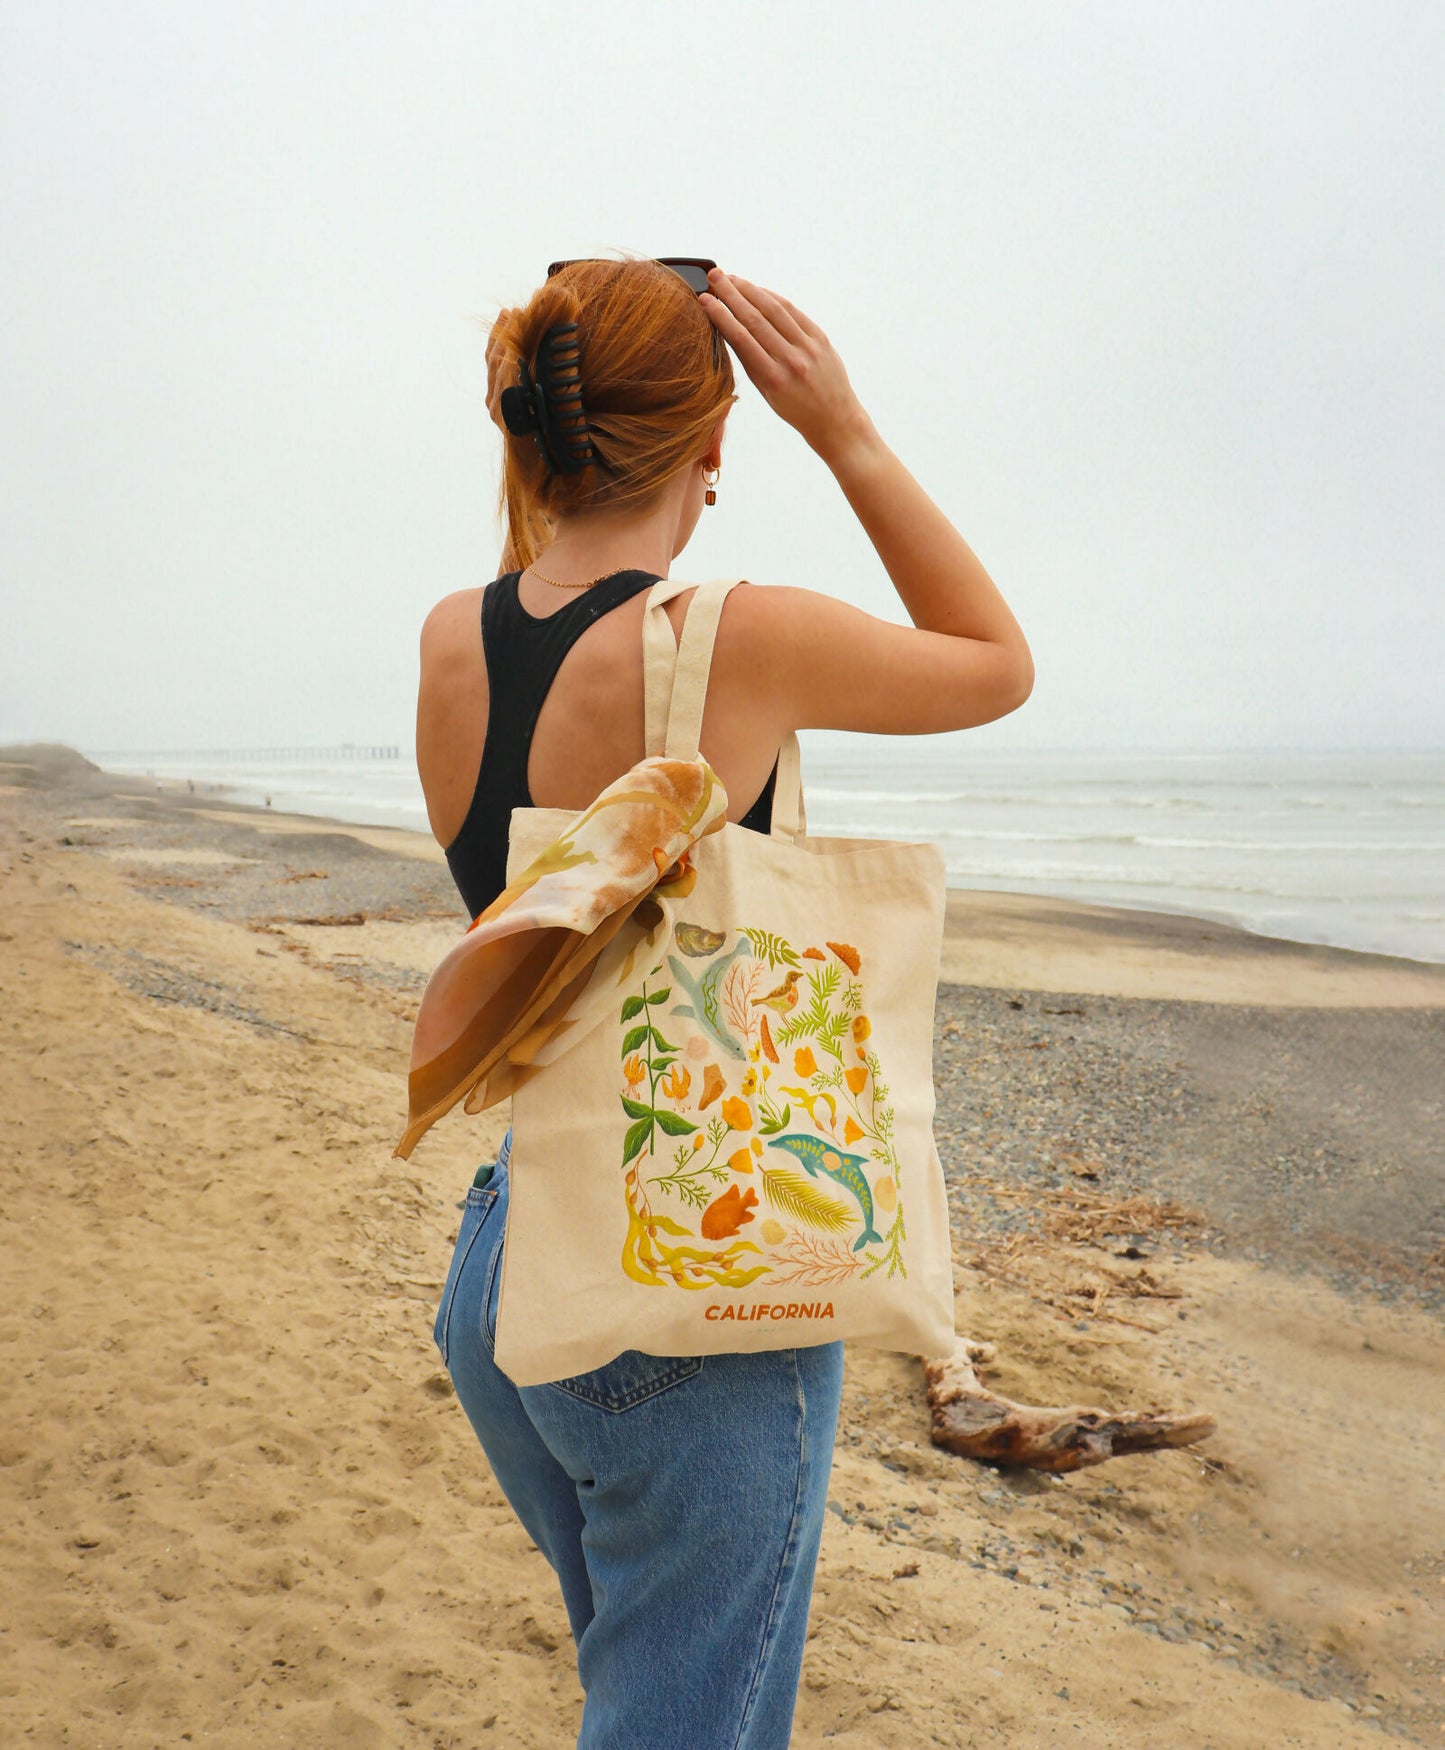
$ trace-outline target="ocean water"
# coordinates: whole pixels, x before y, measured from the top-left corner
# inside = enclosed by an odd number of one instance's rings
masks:
[[[1117,906],[1192,914],[1287,938],[1445,963],[1445,751],[1040,752],[979,748],[964,737],[887,740],[810,732],[804,739],[804,772],[810,829],[818,833],[933,841],[943,850],[951,885],[1058,896]],[[413,764],[402,758],[167,755],[99,756],[106,769],[145,774],[276,808],[361,824],[392,824],[426,831],[425,810]]]

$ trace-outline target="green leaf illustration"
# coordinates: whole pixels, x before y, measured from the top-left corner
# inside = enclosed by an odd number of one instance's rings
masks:
[[[765,1112],[759,1126],[759,1133],[764,1136],[776,1134],[787,1128],[790,1121],[790,1105],[785,1105],[780,1114],[770,1108]]]
[[[622,1007],[620,1018],[623,1023],[639,1015],[645,1006],[644,997],[633,995],[626,998]]]
[[[686,1117],[660,1108],[655,1115],[657,1124],[669,1136],[680,1136],[693,1133],[697,1127],[694,1121]]]
[[[647,1004],[656,1005],[663,1003],[671,996],[671,986],[649,994],[645,1000]],[[633,1013],[640,1012],[640,1008]]]
[[[629,1030],[622,1041],[620,1055],[624,1057],[639,1049],[647,1039],[652,1029],[645,1023]]]
[[[630,1098],[624,1095],[619,1097],[626,1113],[630,1117],[636,1119],[646,1118],[650,1121],[654,1116],[653,1108]]]
[[[744,928],[742,932],[748,939],[755,958],[766,959],[769,967],[775,969],[780,965],[792,968],[799,967],[801,963],[798,954],[782,937],[761,929]]]
[[[624,1142],[624,1153],[621,1165],[625,1166],[639,1154],[650,1140],[653,1127],[653,1119],[650,1113],[646,1118],[641,1118],[628,1129]]]
[[[650,1032],[653,1041],[660,1050],[666,1052],[676,1052],[678,1048],[667,1041],[654,1026],[643,1030]]]

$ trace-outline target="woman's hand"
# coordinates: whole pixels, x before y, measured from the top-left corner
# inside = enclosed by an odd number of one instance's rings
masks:
[[[486,350],[486,361],[488,374],[487,403],[490,414],[495,424],[505,433],[506,428],[500,410],[501,392],[510,385],[502,379],[503,363],[507,353],[500,336],[516,312],[504,307],[499,313],[491,329]]]
[[[820,328],[787,300],[751,282],[714,269],[709,272],[709,292],[701,295],[702,306],[768,404],[830,464],[871,430],[868,418],[851,386],[842,361]]]

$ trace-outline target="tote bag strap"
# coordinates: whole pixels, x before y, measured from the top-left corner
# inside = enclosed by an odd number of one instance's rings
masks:
[[[664,605],[692,585],[663,580],[649,594],[644,620],[644,660],[646,753],[684,759],[696,758],[714,643],[724,601],[739,580],[713,582],[698,586],[687,612],[680,640],[675,640]],[[775,839],[796,840],[805,827],[797,737],[790,732],[780,746],[770,829]]]

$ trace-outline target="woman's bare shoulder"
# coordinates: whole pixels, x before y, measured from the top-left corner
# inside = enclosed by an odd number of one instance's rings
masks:
[[[482,587],[474,587],[453,592],[444,597],[433,606],[424,619],[420,635],[423,660],[444,658],[455,649],[459,651],[479,640],[479,622]]]

